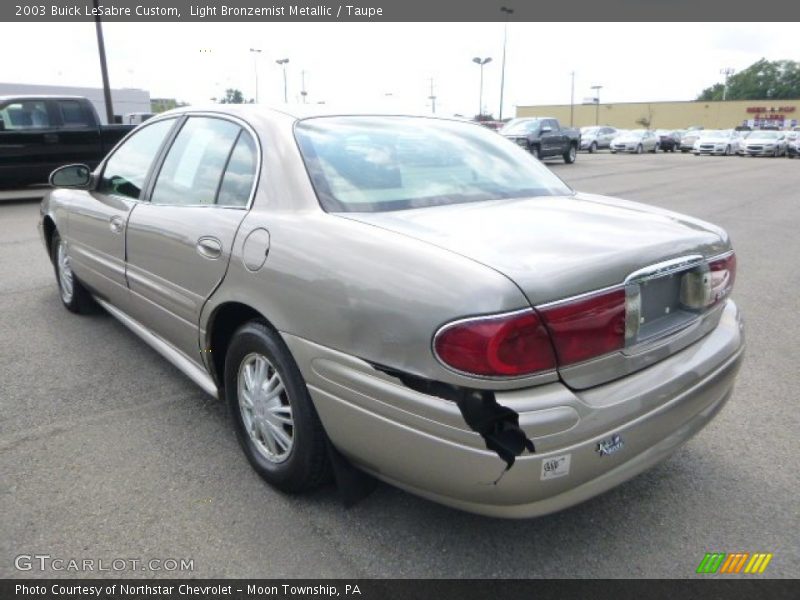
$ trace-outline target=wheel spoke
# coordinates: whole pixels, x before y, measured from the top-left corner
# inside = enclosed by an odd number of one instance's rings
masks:
[[[290,448],[291,444],[291,439],[281,427],[268,422],[270,428],[276,442],[282,447],[282,451],[286,451]]]

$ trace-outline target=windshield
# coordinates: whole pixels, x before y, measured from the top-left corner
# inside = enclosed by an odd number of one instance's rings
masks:
[[[540,119],[517,121],[509,124],[502,129],[500,133],[507,134],[525,134],[533,132],[539,128],[541,121]]]
[[[708,139],[725,139],[729,137],[729,132],[725,131],[717,130],[712,130],[710,131],[705,131],[701,137]]]
[[[581,129],[582,135],[595,135],[599,132],[599,128],[597,127],[585,127]]]
[[[631,138],[640,138],[645,134],[645,130],[633,130],[627,132],[623,134],[624,137]]]
[[[302,120],[296,124],[295,134],[313,186],[324,210],[331,212],[377,212],[500,199],[539,196],[570,195],[572,190],[522,148],[484,128],[463,122],[409,117],[325,117]]]
[[[754,139],[777,139],[779,134],[778,132],[774,131],[759,131],[751,133]]]

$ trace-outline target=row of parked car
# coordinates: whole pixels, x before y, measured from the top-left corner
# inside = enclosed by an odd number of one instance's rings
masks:
[[[664,151],[671,152],[678,150],[685,153],[691,152],[697,155],[788,156],[792,158],[799,155],[800,131],[755,130],[749,131],[739,131],[734,129],[716,130],[707,130],[696,128],[685,130],[652,130],[646,129],[624,130],[606,126],[581,128],[580,150],[592,153],[602,149],[609,149],[611,153],[623,152],[636,153]]]

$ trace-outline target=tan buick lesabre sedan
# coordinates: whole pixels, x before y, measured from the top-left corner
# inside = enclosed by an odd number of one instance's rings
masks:
[[[503,517],[528,517],[563,509],[607,490],[659,462],[708,423],[730,397],[744,347],[742,320],[731,298],[737,262],[725,231],[689,217],[627,201],[574,192],[522,148],[477,125],[454,120],[384,115],[325,114],[231,105],[170,111],[139,126],[92,172],[82,164],[63,167],[50,176],[55,189],[42,202],[40,227],[65,307],[80,314],[99,304],[150,344],[204,390],[228,403],[235,431],[252,466],[270,484],[289,493],[307,490],[342,472],[364,472],[416,494],[464,510]]]

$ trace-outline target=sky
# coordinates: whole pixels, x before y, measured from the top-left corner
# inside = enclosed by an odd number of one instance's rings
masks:
[[[152,97],[167,97],[198,104],[223,95],[226,88],[240,88],[247,98],[254,97],[257,72],[259,103],[283,103],[283,72],[275,60],[289,57],[287,72],[289,102],[301,101],[301,72],[305,72],[306,101],[340,105],[400,105],[415,110],[430,110],[431,77],[439,115],[476,115],[480,97],[480,67],[472,62],[473,57],[493,58],[484,68],[483,109],[498,115],[504,28],[504,23],[182,23],[104,23],[104,31],[111,86],[148,89]],[[592,97],[591,85],[601,85],[600,102],[691,100],[704,88],[723,80],[722,68],[741,70],[759,59],[797,59],[797,23],[514,23],[508,24],[504,117],[513,116],[516,105],[569,104],[573,71],[576,104]],[[101,81],[94,23],[0,23],[0,82],[100,87]],[[262,50],[261,54],[250,53],[250,47]]]

